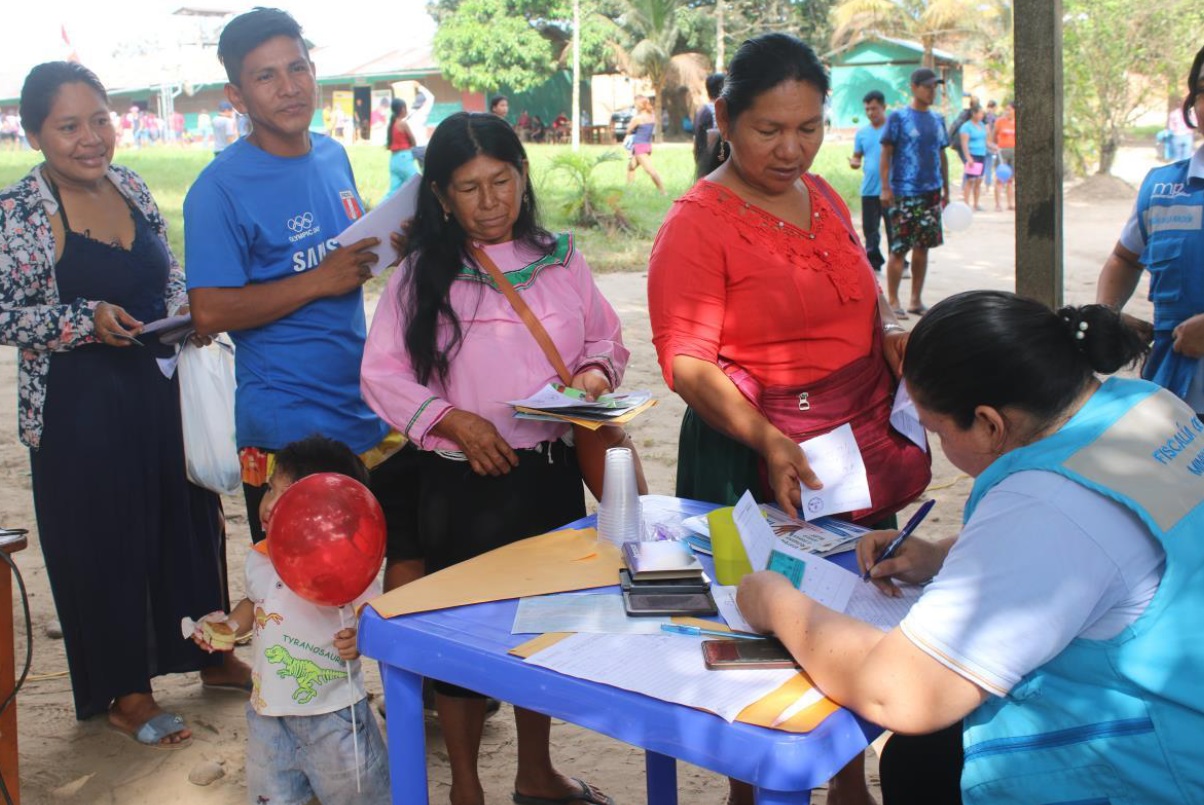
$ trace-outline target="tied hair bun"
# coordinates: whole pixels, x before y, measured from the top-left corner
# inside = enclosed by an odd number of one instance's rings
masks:
[[[1093,371],[1104,374],[1111,374],[1126,366],[1133,364],[1147,352],[1149,347],[1135,330],[1124,323],[1119,312],[1106,305],[1092,304],[1080,306],[1067,306],[1056,311],[1068,336],[1090,364]]]
[[[1084,315],[1085,307],[1078,307],[1068,306],[1059,310],[1058,314],[1072,338],[1074,338],[1079,349],[1083,350],[1090,324]]]

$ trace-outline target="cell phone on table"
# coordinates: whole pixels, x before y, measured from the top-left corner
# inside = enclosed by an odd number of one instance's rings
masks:
[[[763,640],[707,640],[702,642],[702,650],[705,664],[708,669],[776,669],[799,668],[798,664],[782,643],[775,639]]]

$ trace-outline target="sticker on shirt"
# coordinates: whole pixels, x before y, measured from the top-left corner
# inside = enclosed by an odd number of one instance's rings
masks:
[[[254,610],[254,627],[256,635],[265,628],[269,622],[278,625],[283,624],[283,617],[278,613],[273,612],[271,613],[266,612],[262,607],[256,606]]]
[[[261,678],[260,674],[253,672],[251,677],[252,681],[252,689],[250,698],[253,709],[257,712],[261,712],[267,708],[267,702],[261,697]]]
[[[358,198],[353,190],[342,190],[339,194],[343,207],[349,219],[353,221],[359,219],[364,214]]]
[[[292,699],[299,704],[303,705],[308,703],[319,694],[315,685],[321,685],[347,678],[347,672],[322,667],[310,660],[292,657],[282,645],[272,645],[265,650],[264,655],[270,664],[279,664],[284,667],[276,672],[281,679],[290,678],[295,679],[297,688],[292,695]]]

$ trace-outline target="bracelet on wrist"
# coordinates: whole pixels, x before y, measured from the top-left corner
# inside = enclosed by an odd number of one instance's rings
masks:
[[[883,325],[883,330],[884,334],[888,334],[892,332],[906,332],[906,328],[899,324],[894,322],[890,322]]]

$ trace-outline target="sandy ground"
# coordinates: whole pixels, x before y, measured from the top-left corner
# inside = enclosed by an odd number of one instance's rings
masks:
[[[31,499],[27,452],[16,436],[16,351],[4,348],[0,358],[0,526],[31,528],[31,547],[17,558],[29,589],[34,629],[33,675],[18,698],[22,798],[25,803],[86,803],[231,805],[244,802],[244,704],[237,695],[203,692],[196,674],[159,678],[153,687],[163,707],[181,713],[195,732],[194,744],[183,751],[165,752],[142,748],[106,729],[103,720],[78,723],[73,716],[62,641],[45,638],[44,629],[55,613],[38,546]],[[626,340],[634,352],[625,385],[630,388],[653,388],[663,392],[661,404],[631,428],[643,458],[652,493],[672,494],[677,434],[683,404],[664,390],[650,340],[643,272],[598,276],[598,284],[622,316]],[[1014,272],[1013,213],[988,212],[977,215],[970,231],[949,236],[946,246],[934,253],[924,300],[929,304],[958,291],[979,288],[1012,289]],[[1093,301],[1096,276],[1133,204],[1109,191],[1104,199],[1078,192],[1066,203],[1066,300],[1078,303]],[[591,779],[625,805],[645,802],[640,751],[570,725],[557,725],[553,731],[554,757],[563,771]],[[481,763],[489,803],[509,803],[515,763],[514,724],[506,708],[486,725]],[[939,504],[925,526],[929,537],[955,533],[971,483],[936,450],[931,494]],[[726,782],[713,773],[682,765],[679,775],[680,801],[686,805],[723,802]],[[227,499],[233,596],[241,595],[241,570],[249,539],[241,499]],[[428,747],[432,802],[447,802],[447,761],[436,725],[428,722]],[[1117,173],[1135,184],[1153,163],[1148,148],[1124,153]],[[206,760],[224,765],[225,777],[203,788],[188,782],[188,771]],[[1139,315],[1150,312],[1143,293],[1129,308]],[[379,676],[374,666],[369,669],[369,689],[380,692]],[[18,609],[15,619],[19,646],[25,635]],[[871,778],[877,762],[870,756]]]

